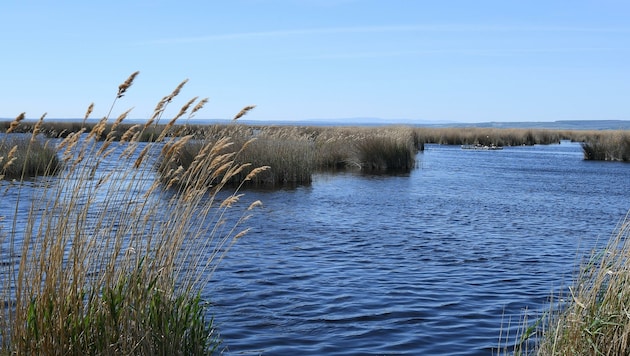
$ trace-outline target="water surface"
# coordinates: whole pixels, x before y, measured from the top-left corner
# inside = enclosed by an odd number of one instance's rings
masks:
[[[404,176],[368,176],[353,174],[318,175],[311,186],[272,192],[247,192],[248,199],[261,199],[265,206],[250,222],[255,229],[232,249],[216,274],[208,294],[226,354],[313,354],[434,354],[489,355],[498,347],[501,329],[514,331],[523,310],[545,310],[550,293],[562,290],[571,280],[576,262],[600,240],[606,240],[630,207],[630,164],[583,161],[580,145],[564,142],[560,145],[506,148],[500,151],[463,150],[454,146],[428,145],[418,159],[419,168]]]

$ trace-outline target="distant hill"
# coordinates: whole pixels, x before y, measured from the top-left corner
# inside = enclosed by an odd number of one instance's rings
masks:
[[[449,122],[410,120],[391,120],[375,118],[346,118],[342,119],[316,119],[296,121],[274,121],[244,120],[239,122],[254,125],[288,125],[311,126],[371,126],[394,125],[398,124],[422,127],[477,127],[500,128],[526,128],[549,129],[578,130],[630,130],[630,120],[562,120],[550,122],[491,122],[469,123]]]
[[[445,124],[440,126],[447,127],[479,127],[502,128],[526,128],[549,129],[572,130],[630,130],[630,120],[558,120],[560,121],[546,122],[496,122],[474,123],[467,123]]]
[[[394,125],[398,124],[422,127],[477,127],[500,128],[522,128],[576,130],[630,130],[630,120],[562,120],[550,122],[491,122],[469,123],[447,122],[412,120],[393,120],[374,118],[346,118],[342,119],[316,119],[296,121],[272,121],[244,120],[240,122],[255,125],[289,125],[312,126],[371,126]]]

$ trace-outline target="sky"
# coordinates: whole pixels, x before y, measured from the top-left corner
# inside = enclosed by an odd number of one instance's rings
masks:
[[[187,100],[197,96],[210,100],[194,119],[230,119],[246,105],[257,105],[245,118],[252,120],[320,120],[362,118],[378,118],[399,122],[453,122],[591,120],[630,120],[630,1],[622,0],[473,0],[308,0],[152,1],[138,0],[81,1],[7,0],[0,3],[0,118],[13,118],[22,112],[35,120],[46,112],[48,118],[82,118],[90,102],[95,104],[93,119],[107,116],[119,86],[133,71],[141,72],[125,96],[115,103],[111,117],[131,108],[130,118],[148,119],[159,100],[187,78],[186,86],[164,114],[173,116]]]

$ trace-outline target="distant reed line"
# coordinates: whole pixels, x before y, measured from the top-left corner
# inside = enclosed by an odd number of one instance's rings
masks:
[[[562,139],[582,143],[584,159],[589,160],[630,161],[630,130],[574,130],[475,128],[434,128],[403,126],[357,127],[259,125],[231,124],[198,125],[194,124],[175,125],[167,129],[167,124],[154,124],[143,128],[138,141],[152,141],[163,135],[167,137],[178,137],[189,136],[194,140],[214,139],[224,136],[230,137],[242,143],[256,137],[256,141],[241,157],[261,166],[270,166],[271,170],[259,176],[257,183],[275,184],[296,182],[301,183],[309,182],[314,171],[341,169],[359,169],[366,172],[408,171],[414,167],[416,152],[422,151],[426,143],[457,145],[515,146],[559,143]],[[81,130],[89,133],[98,124],[93,122],[44,122],[38,127],[42,135],[49,137],[63,137]],[[194,156],[197,143],[191,142],[185,149],[179,151],[183,156],[176,159],[186,166],[186,155]],[[31,133],[37,123],[22,121],[11,131]],[[120,123],[113,135],[113,140],[119,140],[124,132],[135,125]],[[11,122],[0,122],[0,132],[10,128]],[[110,129],[113,123],[106,123],[106,129]],[[248,172],[241,172],[245,177]]]

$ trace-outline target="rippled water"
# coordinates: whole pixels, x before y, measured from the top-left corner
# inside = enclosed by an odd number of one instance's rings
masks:
[[[577,261],[599,241],[604,243],[630,208],[630,164],[583,161],[580,145],[566,142],[559,145],[506,148],[500,151],[463,150],[454,146],[426,145],[426,151],[418,155],[418,168],[406,175],[381,176],[353,174],[317,175],[310,186],[274,191],[246,191],[246,201],[262,200],[264,205],[248,223],[254,229],[235,245],[219,267],[204,297],[214,303],[210,310],[220,331],[223,351],[229,355],[341,355],[345,354],[490,355],[498,347],[501,330],[514,333],[523,310],[544,310],[551,292],[560,290],[570,283]],[[37,196],[35,182],[30,182],[23,187],[17,221],[27,220],[30,195]],[[2,195],[0,216],[15,208],[16,198],[8,194]],[[0,256],[3,264],[16,259],[5,254]]]
[[[544,310],[550,293],[567,286],[580,256],[592,248],[597,240],[605,241],[630,207],[630,164],[583,161],[580,145],[566,142],[559,145],[505,148],[501,151],[471,151],[452,146],[429,145],[418,159],[419,168],[404,176],[367,176],[344,174],[317,176],[311,186],[272,192],[247,192],[247,198],[263,200],[265,207],[250,221],[255,229],[232,249],[216,273],[209,297],[226,354],[303,354],[447,354],[490,355],[497,347],[502,326],[514,332],[523,309]]]

